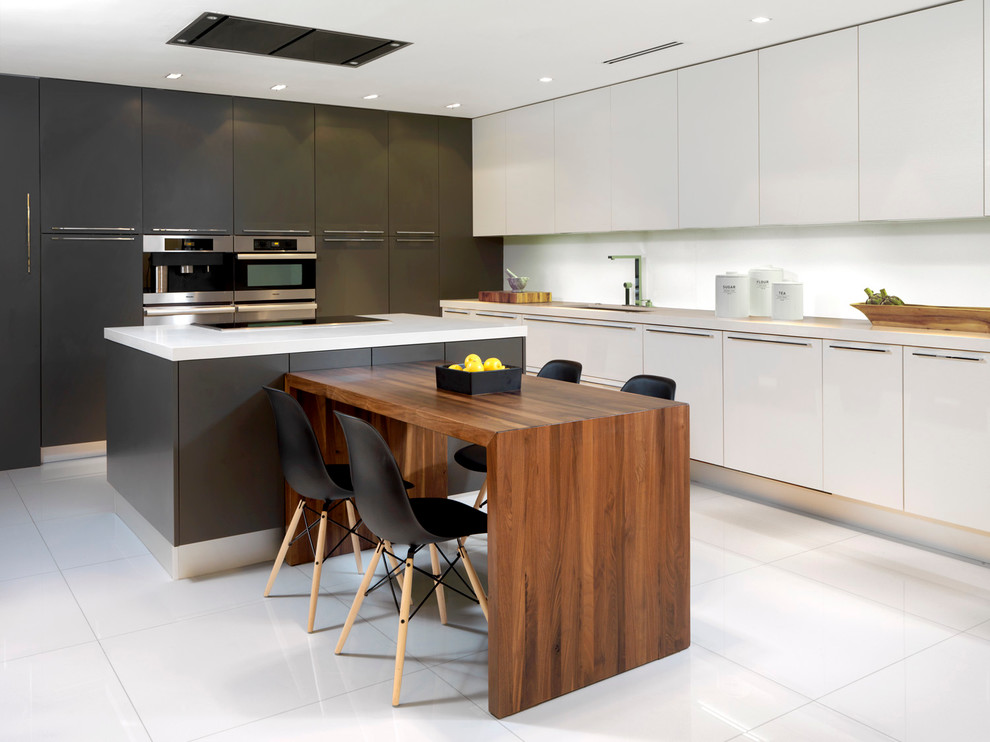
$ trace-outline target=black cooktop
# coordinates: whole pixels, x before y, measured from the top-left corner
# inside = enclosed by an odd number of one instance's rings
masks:
[[[359,323],[388,322],[384,319],[364,316],[350,315],[342,315],[338,316],[320,316],[308,319],[226,322],[214,324],[194,323],[194,326],[223,331],[233,330],[294,327],[328,326]]]

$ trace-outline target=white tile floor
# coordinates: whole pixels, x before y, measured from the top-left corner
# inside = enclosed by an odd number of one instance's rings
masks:
[[[92,459],[0,473],[0,740],[211,740],[527,740],[697,740],[966,742],[990,740],[990,569],[695,486],[692,491],[692,647],[684,652],[500,721],[487,714],[486,628],[477,606],[450,597],[450,626],[441,627],[431,602],[411,625],[401,708],[390,707],[395,617],[388,594],[375,592],[367,601],[342,657],[332,651],[358,579],[351,555],[332,559],[325,568],[315,634],[305,633],[310,566],[284,568],[271,599],[261,598],[269,564],[174,583],[112,512],[112,491],[105,481],[105,460]],[[484,567],[484,540],[474,542],[475,562]]]

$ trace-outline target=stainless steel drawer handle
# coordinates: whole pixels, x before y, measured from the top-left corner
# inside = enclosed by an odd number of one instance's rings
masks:
[[[346,243],[361,242],[371,242],[380,243],[384,242],[384,237],[378,238],[367,238],[359,237],[349,238],[343,237],[339,238],[335,237],[324,237],[322,241],[326,243],[335,242],[342,242]]]
[[[323,234],[384,234],[384,230],[323,230]]]
[[[27,243],[27,273],[31,274],[31,221],[30,198],[30,193],[26,193],[26,216],[27,238],[26,245]]]
[[[318,256],[314,253],[297,253],[289,252],[287,253],[239,253],[235,255],[238,260],[261,260],[291,262],[297,260],[316,260]]]
[[[151,232],[163,232],[184,234],[201,233],[213,233],[228,234],[229,230],[217,228],[152,228]]]
[[[670,335],[677,335],[693,337],[712,338],[715,336],[710,333],[699,333],[682,331],[666,330],[650,328],[646,328],[646,332]]]
[[[127,227],[53,227],[52,231],[73,231],[97,233],[108,232],[136,232],[135,228]]]
[[[982,363],[986,362],[984,358],[978,358],[943,354],[925,353],[913,352],[912,355],[919,357],[938,359],[953,360]]]
[[[217,305],[219,306],[199,307],[180,306],[160,307],[145,307],[144,312],[145,316],[169,316],[189,314],[191,315],[208,314],[231,313],[235,311],[234,305]]]
[[[317,304],[314,302],[285,302],[281,303],[238,304],[234,306],[237,312],[251,312],[261,310],[275,312],[317,309]]]
[[[621,325],[603,324],[587,322],[578,322],[555,319],[547,319],[531,317],[524,317],[525,321],[532,322],[537,322],[574,325],[585,327],[599,327],[608,329],[625,330],[635,331],[635,326]]]
[[[774,344],[805,347],[812,347],[812,343],[807,342],[775,340],[739,337],[729,335],[727,339],[749,342],[769,344]]]
[[[272,234],[279,235],[286,234],[309,235],[311,230],[276,229],[242,229],[243,233],[248,234]]]
[[[396,243],[431,243],[435,242],[435,238],[396,238]]]
[[[444,309],[444,312],[448,314],[459,314],[468,315],[470,311],[460,310],[448,309]]]
[[[402,231],[396,230],[395,233],[397,235],[436,235],[436,231]]]
[[[477,311],[475,316],[481,316],[497,318],[504,319],[514,319],[517,317],[515,315],[507,314],[489,313]]]
[[[66,236],[62,237],[54,236],[50,239],[61,241],[135,241],[137,237],[129,236],[106,236],[102,237],[96,236]]]
[[[872,348],[848,346],[836,345],[827,346],[831,349],[855,351],[873,353],[891,353],[891,350],[886,348]]]

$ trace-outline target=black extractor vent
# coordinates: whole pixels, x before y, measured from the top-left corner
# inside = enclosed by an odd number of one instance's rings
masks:
[[[684,42],[673,41],[650,48],[634,52],[604,61],[603,64],[613,64],[625,61],[648,54],[679,46]]]
[[[411,42],[349,34],[206,12],[170,40],[169,44],[264,55],[351,67],[360,66],[409,45]]]

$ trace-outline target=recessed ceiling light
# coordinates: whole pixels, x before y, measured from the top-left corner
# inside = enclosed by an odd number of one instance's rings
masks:
[[[287,88],[287,84],[277,84],[271,87],[272,92],[273,91],[279,91],[283,90]]]
[[[371,94],[363,96],[363,99],[368,100],[373,100],[378,98],[380,96],[377,94]]]
[[[178,79],[182,77],[182,73],[171,73],[167,75],[166,74],[166,79],[175,80],[173,79]]]
[[[772,19],[768,17],[764,17],[755,17],[751,19],[751,22],[760,24],[768,22],[772,20]]]
[[[462,105],[459,103],[454,103],[446,105],[446,108],[451,109],[459,108]]]
[[[543,77],[539,78],[540,83],[541,82],[546,83],[552,82],[553,78],[551,77]]]

